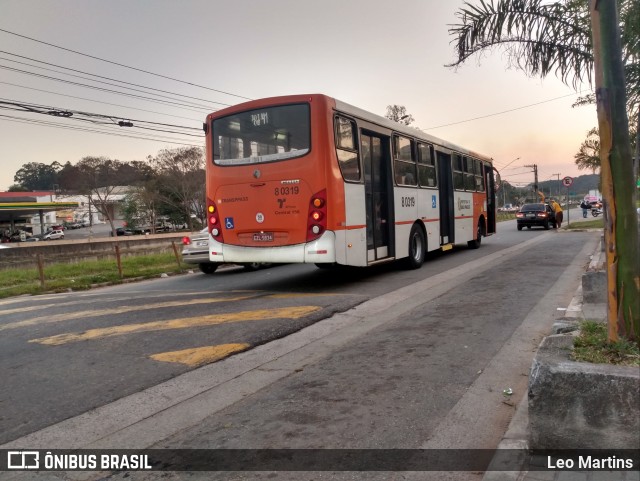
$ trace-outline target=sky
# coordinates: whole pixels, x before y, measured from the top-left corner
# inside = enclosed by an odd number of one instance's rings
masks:
[[[192,145],[205,145],[201,126],[209,112],[252,99],[282,95],[322,93],[383,116],[388,105],[402,105],[415,119],[413,125],[432,135],[492,157],[503,178],[516,186],[534,182],[531,165],[538,165],[538,181],[591,174],[577,169],[573,159],[588,131],[597,125],[595,105],[573,108],[578,93],[554,77],[532,78],[517,69],[509,69],[505,55],[499,50],[488,52],[455,69],[444,66],[456,60],[449,27],[458,21],[455,13],[464,3],[460,0],[117,0],[0,0],[0,57],[0,147],[0,192],[14,183],[14,174],[26,163],[76,162],[86,156],[103,156],[122,161],[145,160],[162,150]],[[3,109],[7,102],[111,116],[110,125],[91,124],[76,119]],[[119,127],[112,122],[127,119],[155,130]],[[104,89],[128,93],[122,95]]]

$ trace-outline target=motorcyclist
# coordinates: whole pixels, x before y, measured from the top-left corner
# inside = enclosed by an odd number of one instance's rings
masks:
[[[583,218],[587,218],[588,212],[591,209],[591,205],[587,201],[586,199],[583,199],[580,205],[583,214]]]

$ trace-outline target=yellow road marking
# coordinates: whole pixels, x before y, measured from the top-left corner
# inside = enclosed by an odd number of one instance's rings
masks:
[[[40,310],[59,307],[88,304],[93,304],[97,301],[104,302],[116,302],[146,299],[151,299],[160,297],[164,299],[174,297],[195,296],[199,295],[208,296],[221,293],[226,294],[231,293],[235,294],[242,293],[258,293],[263,292],[258,290],[233,290],[229,291],[184,292],[178,293],[167,293],[152,295],[145,295],[142,297],[136,297],[130,294],[124,299],[121,297],[106,297],[96,294],[81,294],[77,300],[47,304],[41,304],[34,306],[28,306],[2,310],[1,314],[10,314]],[[25,302],[25,298],[19,298],[4,301],[0,301],[0,305],[23,303]],[[51,300],[59,297],[59,295],[56,297],[51,296],[47,297],[38,296],[38,301]],[[93,297],[98,299],[89,299],[89,297]],[[34,298],[29,298],[30,302]]]
[[[150,357],[155,360],[165,362],[181,363],[191,367],[195,367],[214,362],[229,356],[234,353],[243,351],[249,348],[251,344],[241,343],[227,344],[194,348],[151,355]]]
[[[254,296],[236,296],[238,297],[195,299],[187,301],[170,301],[159,303],[134,306],[121,306],[117,308],[94,310],[89,310],[38,317],[22,321],[0,325],[0,331],[41,324],[45,324],[70,320],[88,317],[96,317],[121,314],[134,311],[141,311],[151,309],[186,306],[191,305],[206,304],[247,299]]]
[[[54,336],[30,340],[29,342],[50,345],[60,345],[68,343],[105,338],[135,333],[217,325],[227,323],[271,319],[281,318],[294,319],[302,317],[321,309],[319,306],[301,306],[299,307],[287,307],[283,308],[236,312],[189,318],[176,319],[164,321],[124,325],[93,329],[81,332],[60,334]]]

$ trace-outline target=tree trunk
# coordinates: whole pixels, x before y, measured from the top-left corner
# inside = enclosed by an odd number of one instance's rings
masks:
[[[607,313],[609,328],[609,341],[616,341],[620,335],[637,341],[640,333],[640,257],[638,246],[638,221],[636,211],[636,192],[628,124],[618,13],[616,0],[591,0],[590,9],[592,21],[597,105],[601,146],[601,176],[603,192],[605,226],[604,231],[607,268],[608,299]]]

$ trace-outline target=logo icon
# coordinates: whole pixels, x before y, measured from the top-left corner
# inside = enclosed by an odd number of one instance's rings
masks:
[[[259,212],[256,215],[256,221],[259,223],[263,223],[265,219],[263,213]]]
[[[432,208],[436,208],[437,206],[437,199],[436,195],[432,195]]]
[[[39,451],[8,451],[7,468],[10,469],[39,469]]]
[[[225,228],[228,229],[234,229],[234,221],[233,217],[226,217],[225,220]]]

